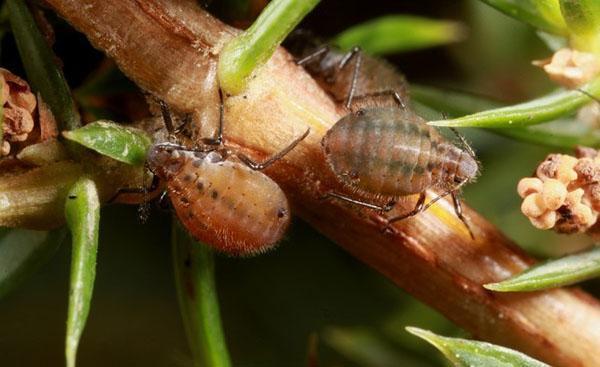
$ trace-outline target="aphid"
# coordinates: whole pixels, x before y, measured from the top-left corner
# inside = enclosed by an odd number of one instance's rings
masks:
[[[206,243],[218,250],[231,255],[246,256],[261,253],[273,247],[282,237],[290,221],[290,210],[285,194],[276,183],[260,171],[274,163],[288,153],[309,134],[309,130],[280,152],[260,164],[241,153],[229,150],[222,145],[222,128],[223,118],[221,105],[221,117],[217,139],[205,139],[200,146],[192,148],[168,142],[155,144],[148,153],[147,162],[149,168],[158,179],[165,180],[169,197],[178,217],[192,235],[198,240]],[[163,107],[163,115],[167,126],[173,126],[168,110]]]
[[[449,142],[417,115],[408,110],[388,107],[367,109],[352,113],[339,120],[327,133],[322,140],[322,146],[327,160],[334,173],[347,188],[364,197],[388,197],[393,198],[420,193],[415,209],[406,214],[388,219],[390,223],[418,214],[446,195],[452,195],[457,215],[468,227],[462,213],[460,202],[456,194],[463,185],[475,179],[479,169],[477,162],[470,148],[463,150]],[[425,205],[426,189],[442,189],[443,193]],[[378,207],[333,192],[331,196],[376,208]]]
[[[398,105],[405,107],[409,100],[406,81],[403,75],[390,64],[384,60],[363,54],[357,46],[349,52],[344,52],[329,45],[325,45],[316,38],[306,32],[298,31],[288,41],[289,48],[298,60],[297,64],[302,65],[314,77],[317,82],[339,102],[343,101],[348,108],[352,107],[353,102],[361,101],[361,107],[390,106]],[[386,99],[376,97],[393,97]]]
[[[474,153],[458,132],[464,149],[460,149],[444,138],[421,118],[407,108],[408,97],[405,78],[383,60],[362,55],[357,48],[344,55],[325,46],[298,60],[339,102],[341,93],[346,92],[345,106],[350,109],[356,99],[363,99],[362,105],[367,107],[343,117],[327,132],[321,143],[327,160],[332,170],[347,190],[360,196],[356,198],[332,191],[326,195],[377,210],[390,211],[399,196],[419,194],[415,208],[408,213],[387,219],[388,224],[413,216],[427,209],[444,196],[451,194],[457,216],[465,223],[472,237],[472,233],[463,215],[458,193],[463,185],[475,179],[479,169]],[[443,192],[425,205],[426,189],[439,189]],[[380,200],[386,198],[391,200],[386,206],[365,202],[363,198]],[[392,97],[393,104],[383,104],[376,97]],[[344,68],[353,57],[355,61],[353,69]]]

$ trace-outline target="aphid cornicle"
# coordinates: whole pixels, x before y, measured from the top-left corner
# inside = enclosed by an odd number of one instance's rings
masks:
[[[172,143],[159,143],[150,148],[147,158],[148,166],[155,176],[166,182],[169,197],[178,217],[190,233],[198,240],[208,244],[217,250],[235,256],[249,256],[264,252],[280,241],[290,221],[290,211],[287,199],[280,187],[271,179],[260,171],[283,157],[308,135],[309,131],[295,140],[287,147],[262,163],[255,162],[241,153],[229,150],[221,144],[222,120],[222,115],[217,139],[206,139],[202,145],[192,148]],[[172,126],[170,115],[166,113],[165,118],[167,126]]]

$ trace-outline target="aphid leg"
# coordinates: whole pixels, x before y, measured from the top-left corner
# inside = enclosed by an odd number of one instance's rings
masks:
[[[182,122],[176,129],[175,127],[174,133],[177,134],[183,133],[186,137],[191,138],[191,136],[188,127],[191,123],[192,122],[192,118],[191,114],[187,113],[188,114],[185,114]]]
[[[356,91],[356,86],[358,79],[360,69],[362,62],[362,53],[359,47],[354,47],[350,52],[346,54],[340,62],[338,66],[337,73],[339,73],[348,63],[352,58],[355,58],[354,68],[353,71],[350,89],[348,94],[347,99],[345,104],[346,108],[350,108],[354,95]]]
[[[176,133],[176,129],[174,127],[172,116],[170,109],[166,102],[163,102],[165,101],[159,99],[158,101],[165,126],[169,134],[172,135]]]
[[[219,123],[216,137],[212,138],[204,138],[200,140],[207,145],[214,145],[218,146],[222,144],[223,138],[224,113],[224,108],[222,91],[219,88],[219,96],[220,100],[219,109]]]
[[[384,229],[388,229],[389,225],[397,221],[402,220],[415,215],[426,210],[433,205],[438,201],[448,195],[452,196],[455,212],[457,216],[464,224],[467,228],[472,239],[474,239],[474,235],[464,216],[462,212],[462,206],[457,194],[456,194],[467,181],[468,180],[464,180],[454,187],[448,190],[437,196],[430,201],[425,205],[423,205],[425,198],[425,192],[421,193],[421,195],[414,210],[409,213],[392,218],[388,220],[388,226]]]
[[[163,149],[170,148],[176,150],[185,151],[196,152],[200,150],[192,148],[191,148],[175,143],[167,142],[163,142],[165,143],[159,143],[155,145],[155,147]]]
[[[471,237],[474,241],[475,237],[467,221],[462,212],[462,207],[460,199],[460,198],[455,190],[451,194],[454,206],[455,212],[457,216],[463,223],[467,229]]]
[[[330,48],[328,45],[326,45],[317,49],[317,50],[301,59],[296,61],[296,64],[302,66],[307,63],[313,60],[314,59],[319,58],[323,56],[328,52],[329,52]]]
[[[426,210],[433,205],[438,201],[448,195],[453,193],[460,189],[467,181],[463,181],[455,187],[442,193],[431,200],[427,204],[423,205],[426,196],[425,192],[421,193],[419,199],[415,208],[410,212],[406,214],[391,218],[388,221],[388,225],[395,222],[408,218]],[[419,205],[420,203],[420,208],[418,211]],[[423,200],[423,202],[420,201]]]
[[[299,144],[310,132],[310,127],[303,135],[297,138],[290,144],[285,148],[279,152],[275,154],[266,160],[262,162],[257,162],[253,160],[247,156],[241,153],[234,153],[241,161],[249,167],[254,170],[263,170],[283,157],[287,154]]]
[[[171,137],[181,133],[186,130],[191,122],[191,114],[185,114],[183,122],[179,126],[175,127],[174,122],[172,115],[171,110],[167,103],[162,100],[158,99],[158,102],[161,110],[161,114],[167,131]]]
[[[145,196],[150,192],[155,191],[160,185],[160,180],[157,175],[153,175],[152,181],[149,187],[143,187],[123,188],[119,188],[113,197],[111,197],[106,203],[111,203],[115,201],[121,194],[133,194],[133,195],[137,194],[144,195],[142,199],[143,202],[147,201]],[[145,172],[144,175],[145,177]]]
[[[344,201],[371,209],[383,212],[387,212],[391,210],[394,206],[396,204],[395,200],[392,200],[383,206],[378,205],[355,199],[336,192],[329,192],[321,199],[334,198]]]
[[[400,108],[406,109],[407,107],[402,100],[399,93],[395,90],[389,89],[390,90],[385,90],[377,92],[359,95],[352,98],[355,103],[357,100],[381,97],[389,97],[393,98]]]
[[[138,219],[141,224],[145,224],[150,216],[150,206],[148,202],[144,201],[138,207],[138,211],[137,209],[138,215]]]
[[[455,128],[451,127],[450,129],[457,137],[461,143],[462,146],[465,150],[472,158],[476,159],[476,156],[474,151],[470,145],[466,140],[463,135],[458,132]]]
[[[168,197],[168,193],[165,189],[160,195],[157,201],[157,205],[159,209],[164,210],[168,210],[172,208],[172,207],[169,196]]]
[[[393,223],[416,215],[422,211],[427,210],[425,209],[429,206],[425,206],[424,203],[426,198],[426,194],[427,193],[423,192],[419,194],[419,197],[415,206],[413,210],[405,214],[388,219],[387,224],[388,222],[388,226]]]

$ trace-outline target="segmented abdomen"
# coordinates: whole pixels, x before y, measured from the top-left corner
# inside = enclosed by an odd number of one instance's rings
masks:
[[[287,199],[277,184],[261,172],[255,171],[238,162],[226,161],[215,163],[208,162],[204,159],[194,158],[187,161],[179,172],[168,181],[168,190],[174,207],[180,219],[195,238],[231,255],[252,255],[266,251],[281,239],[289,223],[290,215]]]
[[[368,193],[397,196],[419,193],[434,185],[442,179],[445,159],[442,153],[449,144],[444,144],[441,136],[414,113],[396,108],[380,108],[376,109],[367,109],[355,114],[349,114],[337,122],[328,132],[322,142],[328,162],[341,181],[348,185]]]

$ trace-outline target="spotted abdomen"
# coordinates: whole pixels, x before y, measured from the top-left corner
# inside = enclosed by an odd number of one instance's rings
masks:
[[[211,162],[208,158],[195,157],[186,161],[177,173],[168,179],[168,188],[171,200],[179,218],[195,238],[229,254],[243,256],[252,255],[263,252],[274,246],[282,237],[290,221],[290,213],[286,197],[277,184],[261,172],[255,171],[236,161]]]
[[[400,196],[418,193],[435,186],[452,186],[462,168],[477,168],[477,164],[472,157],[447,141],[433,128],[429,126],[419,117],[412,112],[396,108],[378,108],[364,110],[346,116],[340,120],[331,128],[323,139],[322,144],[329,164],[340,180],[356,190],[379,195]]]

